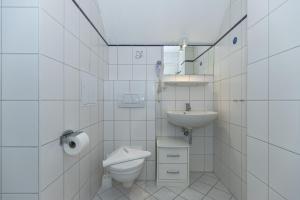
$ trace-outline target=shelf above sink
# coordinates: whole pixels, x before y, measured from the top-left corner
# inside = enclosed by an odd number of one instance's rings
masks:
[[[163,81],[166,85],[181,86],[194,86],[205,85],[209,83],[208,81],[176,81],[170,80],[168,81]]]

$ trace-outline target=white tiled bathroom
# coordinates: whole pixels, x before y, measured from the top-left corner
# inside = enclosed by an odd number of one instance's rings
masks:
[[[300,200],[300,176],[300,113],[299,104],[300,68],[299,64],[300,30],[300,2],[296,0],[190,0],[186,1],[90,0],[0,0],[0,200]]]

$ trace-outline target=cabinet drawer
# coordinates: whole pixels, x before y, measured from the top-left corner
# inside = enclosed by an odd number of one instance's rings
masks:
[[[188,157],[187,153],[187,149],[185,148],[159,148],[158,152],[159,156],[158,154],[159,159],[159,163],[187,163]]]
[[[159,179],[170,180],[186,180],[187,178],[187,164],[160,164],[159,167]]]

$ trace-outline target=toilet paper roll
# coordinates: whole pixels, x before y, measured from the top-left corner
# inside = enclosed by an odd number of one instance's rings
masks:
[[[81,133],[75,136],[72,136],[68,137],[68,142],[64,143],[63,147],[66,154],[73,156],[75,156],[82,152],[89,144],[89,136],[84,132]]]

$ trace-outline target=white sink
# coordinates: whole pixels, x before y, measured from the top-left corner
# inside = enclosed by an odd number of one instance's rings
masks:
[[[207,111],[208,112],[202,111],[168,111],[167,114],[167,120],[174,125],[177,126],[185,128],[197,128],[202,127],[208,124],[217,118],[217,112]]]

